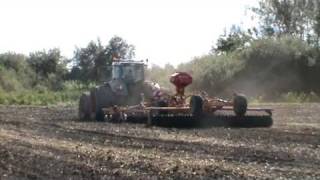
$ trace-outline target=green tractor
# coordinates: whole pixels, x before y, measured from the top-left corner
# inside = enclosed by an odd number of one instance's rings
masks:
[[[146,119],[148,125],[165,121],[174,122],[175,120],[184,121],[201,122],[209,117],[213,121],[217,122],[222,121],[230,125],[250,127],[258,126],[263,127],[270,127],[272,124],[272,109],[268,108],[248,107],[247,97],[234,93],[232,100],[224,100],[217,97],[210,97],[204,92],[197,94],[190,94],[185,95],[185,88],[192,83],[192,76],[185,72],[176,72],[170,76],[170,82],[177,88],[175,93],[166,92],[165,90],[160,88],[158,84],[149,81],[145,81],[145,75],[144,73],[145,65],[143,61],[133,61],[117,61],[112,63],[112,79],[102,85],[92,89],[90,92],[83,93],[79,102],[79,116],[80,120],[88,120],[95,119],[98,121],[104,121],[105,119],[112,122],[120,122],[128,119]]]
[[[104,121],[104,117],[103,108],[107,108],[115,106],[127,106],[139,104],[141,101],[142,95],[147,98],[152,97],[152,91],[159,86],[155,83],[145,81],[145,73],[144,75],[145,64],[143,61],[123,60],[119,61],[113,62],[112,67],[112,79],[105,83],[90,90],[90,92],[86,92],[81,95],[79,103],[79,120],[91,120],[95,119],[98,121]]]

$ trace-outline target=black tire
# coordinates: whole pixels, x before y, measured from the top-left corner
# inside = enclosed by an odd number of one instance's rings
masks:
[[[123,117],[122,119],[122,114],[120,113],[115,113],[112,115],[111,122],[118,123],[120,123],[124,121]]]
[[[103,112],[102,108],[98,108],[100,109],[97,109],[95,117],[96,119],[96,121],[101,122],[105,121],[105,114]]]
[[[115,98],[115,94],[114,94],[108,84],[96,88],[95,95],[95,101],[96,101],[95,105],[96,117],[95,117],[97,121],[105,121],[105,115],[102,109],[105,108],[110,107],[113,105],[114,105]]]
[[[80,120],[82,121],[87,120],[91,120],[91,116],[92,108],[91,98],[89,93],[83,93],[80,98],[79,103],[78,111],[79,119]]]
[[[203,114],[203,101],[201,97],[199,96],[194,95],[194,96],[191,97],[190,102],[190,106],[192,115],[197,118],[201,117]]]
[[[244,116],[247,110],[248,103],[246,97],[243,95],[236,95],[233,100],[233,107],[234,113],[238,116]]]
[[[157,102],[157,107],[168,107],[168,103],[162,100]],[[166,110],[160,110],[159,109],[158,114],[168,114],[168,111]]]

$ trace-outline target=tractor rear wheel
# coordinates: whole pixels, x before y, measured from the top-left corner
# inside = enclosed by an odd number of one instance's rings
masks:
[[[246,97],[243,95],[236,95],[233,100],[233,107],[234,113],[238,116],[244,116],[247,110],[247,107],[248,105]]]
[[[92,106],[90,94],[86,92],[87,93],[83,93],[80,98],[79,103],[78,111],[79,119],[83,121],[84,120],[91,120],[91,113],[92,109],[91,105]]]

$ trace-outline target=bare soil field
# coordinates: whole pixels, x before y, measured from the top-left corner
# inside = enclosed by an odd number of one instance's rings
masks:
[[[288,179],[320,179],[320,104],[272,104],[267,106],[275,109],[273,117],[274,121],[272,128],[228,128],[224,127],[184,128],[146,127],[142,124],[125,123],[121,124],[90,122],[77,122],[77,109],[70,107],[44,107],[0,106],[0,179],[211,179],[215,178],[234,179]]]

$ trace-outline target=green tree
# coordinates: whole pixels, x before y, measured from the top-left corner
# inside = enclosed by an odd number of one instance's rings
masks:
[[[36,80],[34,85],[44,82],[47,82],[46,86],[50,86],[55,89],[62,84],[62,80],[64,79],[67,72],[67,66],[68,60],[62,56],[60,50],[56,48],[55,49],[51,49],[47,51],[46,50],[30,53],[29,58],[28,56],[27,61],[30,66],[34,71],[36,74]]]
[[[320,12],[319,10],[315,16],[315,23],[313,25],[314,32],[315,34],[315,38],[314,40],[317,48],[319,48],[320,46],[319,47],[320,43]]]
[[[135,55],[135,47],[132,45],[128,44],[125,40],[118,36],[115,36],[111,38],[106,48],[107,52],[109,58],[116,57],[120,59],[130,59],[134,57]]]
[[[232,25],[230,32],[227,35],[226,31],[223,36],[222,34],[217,41],[216,45],[212,47],[212,48],[211,52],[215,54],[227,53],[235,51],[236,49],[240,49],[244,47],[248,43],[252,40],[252,31],[250,30],[248,30],[248,32],[243,31],[239,26]]]
[[[120,37],[116,36],[111,38],[108,44],[104,46],[99,39],[95,42],[96,41],[92,41],[84,48],[77,48],[74,54],[74,59],[75,64],[72,69],[70,77],[77,78],[81,78],[78,79],[86,82],[93,81],[106,81],[111,74],[111,65],[114,58],[123,59],[131,59],[134,55],[134,46],[129,44],[123,39]]]
[[[106,54],[106,50],[104,46],[102,45],[100,40],[98,38],[97,42],[93,41],[89,42],[89,44],[84,48],[77,48],[74,54],[75,65],[72,70],[73,73],[77,73],[80,74],[81,80],[87,81],[96,80],[101,76],[102,69],[106,67],[106,65],[110,64],[110,61],[108,64],[108,59]]]
[[[7,53],[0,54],[0,89],[6,90],[8,91],[17,90],[25,88],[30,88],[31,86],[35,81],[35,74],[31,68],[28,64],[26,60],[27,56],[24,55],[11,52],[7,52]]]
[[[27,61],[32,68],[34,69],[37,74],[41,76],[46,78],[52,73],[60,73],[64,71],[65,70],[66,60],[61,54],[61,53],[59,49],[55,48],[56,49],[51,49],[47,51],[44,50],[31,53]]]
[[[252,9],[258,16],[260,20],[260,29],[263,36],[274,36],[272,35],[280,36],[286,34],[293,35],[301,39],[305,40],[310,39],[314,39],[316,35],[318,37],[317,33],[313,33],[317,31],[316,27],[317,21],[317,14],[319,14],[319,1],[309,0],[260,0],[259,7],[253,8]]]
[[[26,61],[27,57],[25,55],[21,54],[13,53],[10,52],[6,53],[0,54],[0,65],[8,69],[12,69],[16,71],[22,71],[27,65]]]

